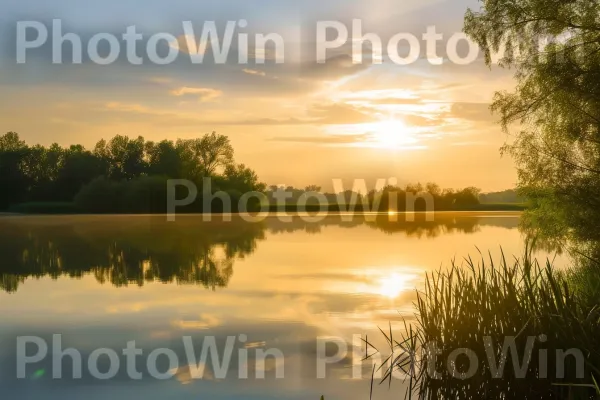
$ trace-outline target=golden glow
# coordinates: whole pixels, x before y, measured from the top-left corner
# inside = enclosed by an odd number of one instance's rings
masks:
[[[410,282],[414,277],[410,275],[394,273],[392,275],[386,276],[381,277],[379,281],[379,285],[377,289],[377,293],[388,298],[392,299],[397,297],[403,292],[410,289]]]
[[[396,149],[401,148],[407,145],[411,145],[417,142],[417,141],[411,134],[410,130],[403,121],[396,119],[389,119],[372,124],[373,140],[378,147]]]

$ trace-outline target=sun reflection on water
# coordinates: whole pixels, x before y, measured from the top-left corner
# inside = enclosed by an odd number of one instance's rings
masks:
[[[376,270],[361,274],[364,280],[362,284],[352,291],[355,292],[371,294],[392,300],[399,298],[402,295],[412,291],[416,288],[420,274],[412,268],[407,267],[405,268],[400,268]]]
[[[378,283],[375,288],[377,293],[385,297],[392,299],[396,298],[402,293],[412,289],[414,285],[411,283],[415,280],[415,275],[408,274],[404,273],[392,273],[392,274],[379,278]]]

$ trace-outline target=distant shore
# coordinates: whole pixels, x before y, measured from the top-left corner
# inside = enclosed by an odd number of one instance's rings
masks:
[[[0,216],[31,215],[70,215],[89,214],[91,213],[81,209],[73,203],[59,203],[45,202],[43,203],[25,203],[14,205],[10,209],[0,212]],[[293,213],[303,212],[316,213],[321,211],[334,212],[379,212],[384,213],[388,210],[374,210],[364,209],[363,204],[358,204],[353,208],[346,205],[331,204],[322,209],[317,205],[308,205],[305,207],[299,207],[295,205],[290,205],[283,207],[275,205],[270,205],[268,209],[270,213],[284,212]],[[446,207],[434,209],[433,212],[452,212],[495,211],[523,211],[527,208],[527,204],[513,203],[484,203],[465,207],[448,208]],[[416,209],[415,212],[425,212],[425,209]],[[248,212],[257,212],[261,210],[255,209]],[[222,212],[212,212],[219,215]],[[184,211],[180,212],[182,214],[188,214]],[[163,213],[154,213],[157,214],[165,214]]]

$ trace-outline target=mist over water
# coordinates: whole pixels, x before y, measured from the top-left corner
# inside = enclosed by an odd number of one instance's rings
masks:
[[[352,335],[367,336],[372,343],[384,340],[377,327],[402,329],[402,318],[412,319],[415,290],[422,286],[426,273],[442,268],[454,257],[479,256],[476,246],[500,254],[500,238],[505,254],[520,254],[524,239],[518,228],[518,213],[439,213],[432,222],[417,214],[416,222],[391,222],[386,214],[369,221],[359,214],[350,222],[343,222],[339,216],[332,216],[319,223],[307,223],[298,218],[287,224],[272,216],[261,223],[249,223],[236,218],[231,222],[202,222],[201,216],[184,216],[168,224],[164,216],[139,216],[7,217],[0,219],[0,314],[4,315],[0,330],[0,381],[7,398],[47,397],[64,399],[95,398],[127,399],[142,396],[152,399],[177,398],[263,398],[317,399],[322,393],[331,398],[363,399],[368,396],[370,373],[366,364],[363,379],[352,379]],[[220,346],[229,336],[247,335],[246,348],[279,348],[285,357],[285,378],[275,380],[275,366],[267,364],[265,379],[256,379],[250,350],[248,379],[238,380],[238,370],[244,366],[234,352],[227,378],[197,380],[191,379],[189,368],[180,366],[172,379],[161,381],[152,379],[130,380],[123,364],[115,379],[102,382],[85,375],[81,380],[69,379],[72,369],[70,359],[63,360],[66,379],[52,380],[52,362],[45,361],[28,369],[29,380],[15,379],[15,341],[18,335],[40,336],[51,343],[52,334],[62,334],[63,348],[76,347],[85,359],[93,349],[104,347],[119,351],[132,339],[143,349],[170,348],[178,354],[182,365],[186,356],[181,338],[214,336]],[[348,353],[340,362],[327,366],[327,379],[315,379],[315,344],[318,336],[336,336],[349,343]],[[391,398],[396,391],[388,391],[386,386],[377,389],[378,398]],[[160,371],[169,369],[165,359],[158,363]]]

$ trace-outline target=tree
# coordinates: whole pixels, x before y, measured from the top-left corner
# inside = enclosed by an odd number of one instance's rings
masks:
[[[63,166],[65,151],[58,144],[54,143],[48,148],[38,145],[29,148],[27,156],[25,157],[23,166],[24,172],[29,178],[30,188],[28,188],[28,201],[58,200],[63,200],[57,197],[57,191],[54,186],[60,171]],[[68,200],[72,200],[72,196]]]
[[[565,236],[574,240],[600,241],[600,231],[597,227],[600,216],[600,18],[600,2],[588,0],[486,0],[478,12],[468,11],[465,18],[465,31],[484,51],[487,63],[491,65],[492,55],[506,49],[499,65],[514,68],[517,85],[513,93],[501,92],[496,95],[491,109],[500,115],[503,130],[514,135],[514,140],[502,149],[513,156],[517,164],[519,180],[519,194],[531,200],[532,208],[526,213],[525,224],[543,236]]]
[[[90,213],[112,213],[121,211],[121,202],[123,191],[123,184],[112,181],[104,177],[98,177],[88,184],[84,186],[75,197],[74,201],[80,209]]]
[[[11,151],[16,151],[21,150],[26,147],[27,147],[24,141],[20,140],[18,133],[14,132],[9,132],[4,135],[0,137],[0,151],[6,152]]]
[[[455,194],[454,205],[459,208],[468,207],[480,204],[479,197],[481,191],[478,188],[472,187],[462,189]]]
[[[305,187],[305,192],[321,192],[322,188],[321,186],[315,185],[313,184]]]
[[[71,201],[84,185],[88,184],[96,178],[105,174],[108,169],[108,164],[106,160],[98,157],[78,144],[77,146],[72,146],[67,150],[64,151],[63,162],[57,174],[55,186],[56,193],[55,200],[66,201]]]
[[[213,176],[218,173],[220,168],[223,172],[227,166],[232,165],[234,152],[233,148],[228,137],[214,133],[204,135],[202,138],[195,139],[177,140],[175,147],[179,155],[181,162],[181,177],[199,182],[205,177]]]
[[[18,134],[13,132],[9,132],[0,138],[0,209],[5,209],[12,204],[24,201],[27,195],[28,189],[31,183],[25,171],[25,161],[29,153],[28,147],[20,139]]]
[[[164,176],[143,176],[123,184],[123,189],[122,211],[130,213],[167,213],[167,182],[168,178]]]
[[[181,176],[182,166],[181,157],[178,150],[172,141],[164,140],[158,143],[148,142],[147,141],[145,150],[148,164],[148,173],[151,175],[164,175],[171,178],[177,178]]]
[[[228,187],[241,193],[245,193],[254,191],[263,192],[266,190],[266,185],[260,182],[257,174],[252,169],[248,168],[243,164],[233,165],[233,164],[227,166],[224,173],[224,177],[227,183]]]
[[[196,145],[195,151],[199,158],[203,169],[204,176],[211,176],[216,172],[218,168],[225,168],[233,162],[233,158],[234,150],[227,136],[217,135],[215,131],[210,134],[204,135]]]
[[[429,183],[426,184],[426,191],[430,194],[435,197],[437,197],[441,196],[442,192],[442,190],[438,184],[429,182],[431,183]]]
[[[122,135],[117,135],[108,142],[102,140],[97,143],[95,147],[94,154],[98,157],[102,158],[109,166],[108,176],[112,179],[119,180],[123,179],[128,180],[141,176],[146,171],[145,152],[145,140],[141,136],[134,140]]]
[[[227,137],[211,133],[200,138],[174,141],[147,142],[141,136],[136,139],[118,135],[108,141],[100,140],[91,152],[80,145],[73,145],[66,149],[54,143],[49,148],[39,145],[30,147],[13,131],[0,137],[0,211],[14,204],[29,202],[76,202],[82,210],[93,212],[156,212],[167,209],[164,203],[167,179],[190,179],[201,185],[203,177],[214,177],[215,187],[241,194],[248,191],[264,191],[264,185],[259,182],[256,173],[243,165],[235,165],[233,158],[233,149]]]
[[[203,170],[200,164],[196,149],[199,147],[198,143],[200,139],[178,139],[175,146],[179,159],[181,171],[180,178],[188,179],[196,182],[200,182],[203,175]]]

